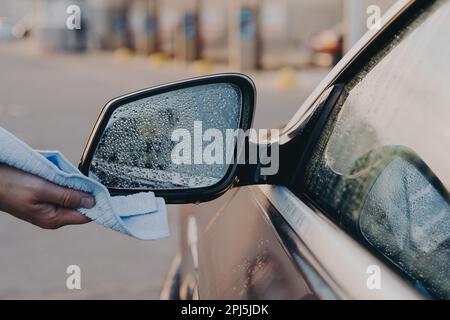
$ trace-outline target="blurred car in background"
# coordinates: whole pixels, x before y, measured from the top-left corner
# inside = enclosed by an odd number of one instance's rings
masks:
[[[313,53],[312,60],[313,64],[324,67],[328,67],[336,65],[341,59],[344,53],[344,48],[343,44],[344,40],[344,35],[342,26],[340,24],[331,29],[325,30],[312,37],[310,40],[310,47]]]

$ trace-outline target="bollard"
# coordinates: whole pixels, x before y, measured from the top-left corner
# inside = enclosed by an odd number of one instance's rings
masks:
[[[299,84],[296,77],[295,70],[291,67],[285,67],[280,70],[277,74],[275,78],[275,87],[277,91],[282,92],[290,91],[298,89],[299,85]]]

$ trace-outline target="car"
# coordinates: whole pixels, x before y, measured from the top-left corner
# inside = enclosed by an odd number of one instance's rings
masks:
[[[161,294],[163,299],[450,299],[450,167],[448,160],[450,141],[449,115],[450,111],[450,46],[446,40],[450,34],[450,0],[421,1],[401,0],[385,16],[380,30],[372,30],[345,56],[316,89],[282,130],[262,138],[251,134],[233,141],[235,155],[259,146],[256,158],[246,151],[242,161],[204,163],[191,154],[175,165],[167,163],[167,154],[171,152],[173,163],[173,143],[165,150],[158,137],[145,135],[144,127],[127,130],[127,126],[116,136],[119,140],[128,134],[145,136],[159,146],[161,155],[152,159],[156,167],[169,172],[151,188],[144,180],[154,179],[155,172],[146,176],[147,167],[137,165],[135,160],[146,155],[130,143],[116,151],[129,161],[116,163],[111,175],[124,178],[130,170],[126,164],[133,164],[133,184],[118,179],[97,177],[114,194],[126,194],[150,190],[170,204],[180,205],[180,246],[166,277]],[[139,91],[113,100],[105,106],[89,139],[80,164],[80,171],[95,178],[90,168],[107,129],[117,115],[129,113],[135,124],[143,123],[159,112],[172,112],[170,128],[184,130],[195,136],[195,120],[203,121],[203,132],[217,127],[216,135],[230,129],[250,131],[256,96],[254,84],[247,76],[239,74],[219,74],[179,82]],[[276,172],[268,174],[262,155],[264,151],[278,162]],[[154,132],[165,132],[167,116],[158,121],[153,120]]]

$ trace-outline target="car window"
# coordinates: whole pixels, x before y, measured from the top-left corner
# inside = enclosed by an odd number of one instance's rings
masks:
[[[316,204],[357,239],[375,250],[392,262],[415,282],[417,286],[440,298],[450,298],[450,211],[448,191],[450,187],[450,89],[450,42],[450,1],[441,0],[432,5],[413,22],[400,32],[390,44],[369,62],[365,68],[346,85],[346,91],[330,117],[307,167],[303,189]]]

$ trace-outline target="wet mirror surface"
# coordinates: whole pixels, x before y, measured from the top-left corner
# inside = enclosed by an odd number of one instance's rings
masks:
[[[104,131],[92,160],[89,175],[108,187],[118,189],[182,189],[211,186],[217,184],[226,174],[229,167],[225,160],[226,130],[239,128],[242,100],[239,88],[231,84],[219,83],[185,88],[145,98],[119,106],[113,113]]]

